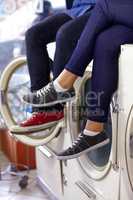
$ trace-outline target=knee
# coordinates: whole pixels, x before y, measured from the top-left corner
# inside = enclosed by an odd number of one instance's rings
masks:
[[[105,34],[104,32],[100,34],[97,38],[96,45],[96,49],[101,50],[99,51],[103,53],[104,51],[104,54],[109,54],[111,57],[111,55],[114,56],[112,55],[116,56],[119,51],[120,47],[120,44],[117,44],[117,41],[111,40],[108,34]]]
[[[26,43],[31,43],[29,44],[36,43],[41,43],[42,42],[40,29],[39,29],[37,25],[35,25],[33,26],[26,31],[25,35]],[[45,30],[43,33],[43,38],[45,38]]]
[[[58,31],[56,35],[56,40],[57,44],[59,43],[63,44],[68,42],[66,42],[67,40],[67,36],[68,38],[67,33],[67,32],[65,28],[63,27],[61,27]]]
[[[32,27],[28,29],[25,34],[26,41],[34,41],[34,40],[36,37],[36,32],[34,27]]]

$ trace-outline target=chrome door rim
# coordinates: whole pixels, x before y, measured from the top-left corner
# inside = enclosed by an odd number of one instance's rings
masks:
[[[109,172],[111,168],[111,162],[112,164],[111,160],[112,148],[111,150],[108,164],[103,167],[97,167],[94,165],[93,165],[91,161],[89,163],[89,159],[87,160],[85,155],[84,155],[76,160],[78,161],[78,162],[80,166],[87,176],[91,178],[92,179],[96,180],[100,180],[104,178]],[[80,92],[82,88],[83,84],[85,84],[85,83],[91,76],[91,71],[87,71],[89,72],[86,72],[77,91],[77,97],[75,103],[76,104],[77,102],[77,106],[79,101],[79,100],[81,92]],[[74,136],[71,130],[71,134],[72,140],[74,140]],[[70,116],[69,119],[70,119],[69,124],[71,127],[71,117],[73,116]],[[78,131],[78,126],[77,129]]]
[[[126,131],[125,136],[125,146],[124,144],[125,148],[125,153],[126,165],[128,176],[128,180],[129,178],[130,185],[132,189],[133,192],[133,170],[132,168],[133,166],[129,166],[131,165],[131,159],[133,159],[133,158],[130,157],[130,144],[131,128],[131,124],[133,124],[133,106],[132,106],[130,111],[129,116],[127,123]]]
[[[3,105],[1,101],[1,109],[0,107],[1,113],[10,131],[11,127],[16,126],[16,124],[11,114],[7,100],[7,94],[9,82],[12,76],[12,75],[16,69],[17,69],[21,66],[25,64],[26,64],[26,57],[18,57],[18,58],[12,61],[6,68],[2,74],[0,81],[0,84],[1,96],[3,96],[2,102],[3,101],[5,101]],[[12,136],[13,136],[18,140],[28,145],[35,146],[39,146],[47,143],[53,139],[57,134],[59,130],[63,127],[64,123],[64,120],[62,120],[58,123],[53,124],[54,128],[55,129],[52,129],[48,137],[44,138],[40,137],[41,136],[37,137],[36,135],[36,137],[28,135],[23,135],[13,134],[12,132]],[[25,128],[21,128],[21,129],[25,131]],[[47,129],[50,128],[48,125]]]

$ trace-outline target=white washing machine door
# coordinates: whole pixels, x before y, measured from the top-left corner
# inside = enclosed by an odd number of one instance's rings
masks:
[[[111,167],[111,157],[113,152],[112,151],[112,126],[112,114],[111,111],[108,118],[108,122],[105,126],[106,133],[107,133],[110,139],[110,143],[107,145],[96,150],[90,152],[85,155],[81,156],[78,160],[82,168],[88,176],[92,177],[91,178],[96,180],[101,179],[108,173]],[[84,98],[90,87],[90,83],[91,73],[87,72],[86,76],[83,79],[80,88],[78,89],[79,95],[79,99],[78,97],[75,103],[74,101],[74,105],[75,109],[72,108],[74,115],[75,116],[69,116],[70,121],[70,131],[72,136],[73,141],[74,140],[82,129],[84,128],[86,120],[86,118],[84,115],[85,111],[84,108],[86,107],[85,104],[85,98]],[[78,113],[76,112],[78,109]],[[114,135],[116,136],[116,132]],[[113,125],[116,126],[116,124]],[[74,120],[72,119],[75,118]],[[71,123],[72,122],[73,120],[73,123]]]
[[[125,136],[125,138],[126,144],[125,142],[126,147],[125,150],[126,148],[125,154],[126,152],[126,158],[127,170],[129,178],[129,181],[131,185],[132,191],[133,189],[133,106],[132,106],[129,116],[127,124],[127,128]]]
[[[62,127],[63,125],[63,120],[61,120],[57,122],[51,122],[51,123],[38,126],[30,127],[23,127],[19,126],[20,122],[25,120],[31,113],[32,108],[28,106],[28,107],[23,104],[22,99],[23,95],[28,92],[28,91],[30,87],[30,79],[28,73],[27,63],[25,57],[19,57],[11,62],[5,69],[1,77],[0,82],[0,95],[1,99],[0,104],[0,111],[8,128],[14,137],[24,143],[28,145],[35,146],[39,146],[47,143],[53,139],[58,133]],[[25,135],[28,131],[29,134]],[[38,133],[35,132],[40,132],[40,134]]]

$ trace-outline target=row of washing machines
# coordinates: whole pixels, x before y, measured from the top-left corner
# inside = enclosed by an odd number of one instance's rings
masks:
[[[110,143],[107,145],[83,155],[77,159],[62,161],[58,161],[55,154],[70,145],[84,126],[85,120],[84,110],[85,106],[85,96],[90,86],[91,72],[90,67],[87,71],[82,79],[78,79],[75,85],[76,93],[76,99],[73,101],[66,104],[65,109],[65,119],[57,124],[52,124],[52,128],[48,127],[43,131],[45,136],[47,130],[51,132],[51,134],[47,139],[43,137],[42,131],[31,135],[25,136],[21,134],[14,134],[21,129],[16,125],[23,119],[20,117],[28,117],[24,114],[25,108],[21,106],[20,96],[27,88],[27,84],[29,80],[26,69],[25,59],[18,60],[12,63],[5,71],[0,83],[1,93],[1,112],[3,117],[12,133],[13,137],[25,143],[36,147],[37,169],[37,181],[43,190],[48,193],[52,200],[70,200],[74,199],[81,200],[132,200],[133,196],[133,93],[132,89],[133,83],[133,45],[123,45],[121,48],[121,54],[119,60],[119,80],[118,91],[115,93],[110,106],[110,113],[108,117],[108,121],[105,125],[105,129],[110,139]],[[21,82],[21,87],[17,84]],[[20,95],[16,95],[18,90]],[[24,67],[20,67],[22,63]]]

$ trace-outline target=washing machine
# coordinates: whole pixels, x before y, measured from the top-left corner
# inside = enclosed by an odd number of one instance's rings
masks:
[[[107,145],[89,153],[82,156],[78,159],[68,160],[62,162],[56,159],[56,154],[67,147],[72,144],[75,139],[83,128],[85,123],[84,108],[86,107],[85,100],[86,94],[90,87],[91,81],[91,68],[88,68],[83,78],[78,80],[75,85],[76,91],[76,99],[72,102],[67,103],[66,112],[66,123],[64,131],[49,143],[42,147],[37,148],[38,177],[38,181],[42,188],[56,199],[66,200],[70,199],[85,200],[89,199],[94,200],[119,200],[120,184],[120,165],[118,153],[118,119],[119,115],[117,98],[117,94],[114,95],[110,108],[110,112],[106,126],[105,124],[105,129],[110,139],[110,143]],[[50,178],[52,173],[52,179]]]
[[[118,143],[118,128],[119,112],[117,99],[117,94],[115,94],[110,107],[110,112],[107,123],[105,126],[106,132],[110,138],[110,144],[84,155],[77,159],[66,161],[58,161],[56,158],[56,154],[60,151],[71,145],[80,132],[83,128],[85,123],[84,108],[86,107],[85,100],[86,94],[90,87],[91,81],[91,71],[89,67],[82,79],[78,79],[75,85],[76,91],[76,99],[72,102],[66,104],[65,119],[55,125],[54,123],[52,128],[48,127],[50,132],[49,137],[45,138],[45,130],[44,135],[40,134],[25,135],[13,134],[14,137],[23,142],[29,145],[38,146],[36,151],[37,159],[37,164],[38,182],[45,191],[50,194],[52,199],[66,200],[75,198],[78,200],[85,200],[89,199],[94,200],[119,200],[120,182],[121,179]],[[16,70],[25,69],[26,61],[24,57],[12,62],[7,68],[4,73],[1,80],[1,108],[2,114],[9,128],[13,131],[19,131],[21,127],[17,127],[17,118],[12,118],[14,112],[11,105],[7,102],[13,102],[8,100],[10,97],[10,82],[14,80],[12,75],[21,75],[21,70],[18,74]],[[27,77],[25,75],[24,84],[23,85],[27,84]],[[19,110],[22,116],[23,110]],[[17,91],[21,89],[17,87]],[[24,68],[21,68],[23,64]],[[26,86],[27,91],[27,85]]]
[[[105,127],[106,132],[110,139],[110,143],[107,145],[96,150],[90,152],[82,156],[78,159],[67,161],[67,166],[63,165],[64,173],[64,177],[66,181],[66,187],[64,188],[65,196],[69,199],[75,194],[77,199],[84,199],[88,197],[88,199],[107,200],[119,200],[120,184],[120,165],[118,147],[118,122],[119,114],[118,105],[117,94],[114,94],[110,108],[110,113],[108,117],[108,121]],[[66,127],[70,130],[67,131],[70,133],[72,141],[77,137],[80,131],[84,128],[85,122],[85,112],[84,108],[86,107],[85,103],[86,95],[89,90],[91,83],[91,71],[86,71],[86,75],[77,88],[77,97],[75,101],[71,102],[69,116],[68,115],[69,125]],[[72,185],[69,188],[68,185]]]
[[[66,124],[67,122],[63,119],[57,122],[46,124],[42,127],[33,127],[33,130],[31,127],[25,128],[27,127],[20,127],[19,124],[22,121],[26,120],[31,115],[32,107],[28,106],[28,107],[24,105],[22,99],[23,95],[29,91],[30,87],[30,80],[27,65],[26,57],[22,56],[11,61],[2,74],[0,78],[0,112],[6,125],[10,132],[10,135],[15,139],[25,144],[36,147],[37,166],[37,170],[38,174],[37,179],[38,184],[43,188],[47,188],[47,192],[49,191],[51,198],[56,198],[56,195],[59,199],[63,192],[63,186],[64,178],[63,180],[62,162],[57,161],[55,157],[55,152],[64,148],[66,143],[66,147],[71,144],[69,143],[70,134],[66,134]],[[55,48],[55,43],[51,43],[48,47],[49,55],[52,61],[54,56]],[[45,143],[49,143],[45,147],[43,146]],[[43,187],[46,183],[47,187]],[[30,132],[26,135],[25,132]],[[67,111],[67,105],[65,109]],[[63,112],[66,113],[66,111]]]
[[[118,92],[119,110],[120,113],[118,123],[118,128],[119,146],[119,150],[121,171],[120,200],[132,200],[133,198],[133,94],[132,90],[133,84],[133,75],[132,77],[133,71],[133,45],[123,45],[121,48],[120,64],[119,71],[119,88]]]
[[[65,161],[59,161],[56,157],[57,153],[65,149],[72,144],[72,140],[70,132],[71,132],[70,121],[72,118],[71,119],[71,115],[75,114],[75,112],[71,103],[70,102],[66,104],[65,109],[65,116],[64,125],[60,131],[60,133],[56,135],[56,137],[46,144],[42,146],[37,147],[36,149],[37,171],[37,181],[39,185],[51,198],[52,199],[63,200],[74,199],[72,198],[88,200],[87,199],[92,196],[90,196],[90,192],[88,192],[88,188],[84,190],[80,185],[80,181],[81,181],[79,170],[79,166],[78,162],[74,160],[73,162]],[[78,87],[79,87],[81,83],[81,79],[79,79],[76,84],[76,92]],[[72,120],[71,123],[73,123]],[[83,79],[85,78],[84,76]]]

